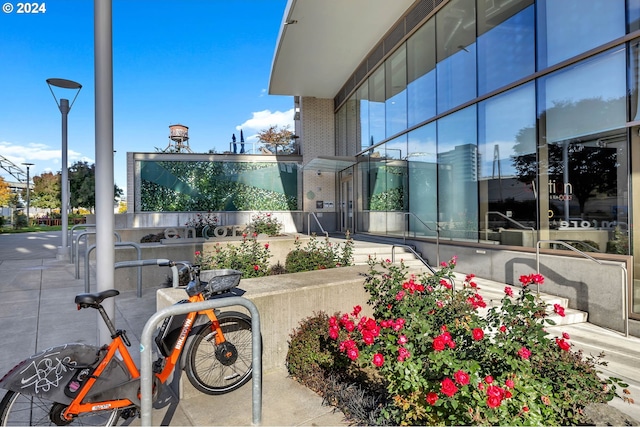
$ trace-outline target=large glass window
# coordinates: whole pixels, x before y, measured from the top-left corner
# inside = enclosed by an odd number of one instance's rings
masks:
[[[436,150],[436,123],[434,122],[408,133],[408,169],[409,173],[408,180],[408,211],[412,213],[409,219],[409,230],[416,235],[434,236],[437,229],[438,211],[437,159]]]
[[[402,46],[385,61],[386,91],[386,136],[389,137],[407,129],[407,89],[406,91],[407,82],[406,48]]]
[[[359,121],[358,125],[359,129],[359,145],[361,151],[374,144],[370,139],[369,122],[369,112],[368,89],[368,84],[363,84],[357,91],[356,95],[357,99],[357,117]]]
[[[505,3],[480,1],[478,14],[479,18],[478,29],[479,36],[477,41],[478,57],[478,94],[482,95],[531,74],[535,71],[535,20],[533,0],[523,0]]]
[[[625,35],[625,0],[538,0],[536,4],[538,8],[538,29],[537,33],[538,41],[538,69],[543,69]]]
[[[443,227],[442,235],[457,239],[477,239],[478,221],[478,202],[477,181],[478,169],[477,165],[476,106],[473,105],[441,119],[437,123],[437,145],[439,220]]]
[[[626,234],[628,221],[627,151],[626,147],[625,68],[625,49],[619,48],[604,53],[568,69],[562,70],[540,79],[539,85],[541,134],[547,143],[540,149],[540,188],[543,192],[545,205],[541,207],[549,212],[549,229],[571,234],[571,239],[586,242],[602,251],[609,250],[609,234],[618,227]]]
[[[474,3],[467,0],[452,0],[443,9],[436,14],[437,68],[437,109],[438,113],[444,112],[474,98],[476,94],[476,49],[475,10]]]
[[[535,184],[537,168],[536,155],[536,129],[535,86],[533,82],[479,103],[478,108],[478,144],[480,220],[482,227],[481,239],[498,241],[504,244],[513,244],[529,246],[533,244],[534,235],[523,230],[537,228],[536,211]],[[502,229],[515,229],[510,233],[498,232]]]
[[[432,19],[419,29],[407,42],[408,85],[407,89],[408,105],[408,126],[413,126],[436,115],[436,77],[435,66],[436,62],[435,43],[435,20]]]
[[[385,72],[384,67],[381,67],[374,72],[368,81],[369,103],[369,125],[370,141],[371,145],[383,141],[385,137]]]

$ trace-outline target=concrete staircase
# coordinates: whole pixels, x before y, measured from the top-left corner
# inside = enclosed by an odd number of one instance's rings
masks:
[[[409,250],[402,247],[393,248],[393,243],[379,241],[375,238],[363,239],[358,235],[358,240],[354,239],[354,247],[353,256],[355,265],[366,265],[370,256],[378,260],[391,260],[394,251],[396,263],[403,261],[411,273],[420,274],[428,271],[427,267]],[[569,302],[567,298],[540,293],[540,297],[547,305],[548,318],[554,321],[557,326],[586,323],[588,318],[588,313],[574,309],[568,308]],[[474,278],[480,289],[479,293],[487,304],[487,309],[499,305],[503,297],[506,284],[480,278]],[[462,286],[466,274],[460,273],[455,273],[456,286]],[[559,316],[554,311],[554,304],[558,304],[565,308],[565,317]],[[345,239],[334,239],[336,243],[343,243]],[[518,286],[513,286],[514,292],[518,291]]]

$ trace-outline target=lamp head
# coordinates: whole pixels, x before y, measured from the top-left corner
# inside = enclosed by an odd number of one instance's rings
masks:
[[[46,80],[46,81],[57,105],[60,109],[60,103],[57,98],[52,88],[52,86],[59,88],[66,89],[77,90],[73,100],[69,106],[69,110],[70,110],[78,95],[82,87],[80,83],[70,80],[58,78],[50,78]]]

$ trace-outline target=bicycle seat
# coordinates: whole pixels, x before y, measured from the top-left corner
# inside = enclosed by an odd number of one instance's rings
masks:
[[[111,289],[96,293],[84,293],[76,295],[75,299],[75,303],[81,308],[86,308],[88,307],[97,308],[100,303],[105,299],[119,295],[119,291],[115,289]]]

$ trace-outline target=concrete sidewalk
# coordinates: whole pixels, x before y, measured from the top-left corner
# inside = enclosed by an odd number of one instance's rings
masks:
[[[85,309],[78,311],[74,302],[75,295],[84,291],[84,279],[75,279],[75,265],[56,259],[56,246],[60,244],[60,232],[48,233],[0,234],[0,320],[3,326],[0,337],[3,343],[3,350],[0,354],[0,377],[9,371],[15,364],[43,349],[68,342],[78,342],[96,345],[98,315],[95,310]],[[284,368],[263,373],[262,426],[323,426],[346,425],[342,413],[329,406],[323,406],[321,397],[289,378]],[[252,425],[252,394],[251,381],[241,388],[226,395],[216,396],[202,395],[192,399],[171,399],[164,408],[153,410],[152,425],[188,425],[243,426]],[[125,291],[116,297],[116,327],[126,330],[131,343],[130,352],[138,364],[140,359],[139,346],[141,334],[146,322],[156,311],[156,288],[144,288],[142,299],[137,297],[135,291]],[[141,424],[137,418],[132,425]]]
[[[88,309],[78,311],[74,303],[75,295],[84,291],[84,279],[75,279],[75,265],[55,260],[56,246],[60,244],[60,232],[48,233],[0,234],[0,318],[3,326],[0,338],[4,345],[0,357],[0,377],[20,361],[42,349],[68,342],[96,343],[98,316],[96,311]],[[322,398],[289,378],[284,368],[263,373],[262,426],[323,426],[346,425],[342,413],[322,404]],[[637,402],[632,405],[614,401],[614,406],[640,421],[640,339],[621,335],[586,323],[576,325],[548,328],[550,333],[569,333],[574,347],[595,355],[604,349],[609,366],[602,370],[604,374],[621,378],[630,383],[631,396]],[[216,396],[201,395],[179,401],[175,396],[166,407],[153,411],[153,425],[198,425],[235,426],[252,425],[252,391],[250,382],[240,389],[226,395]],[[137,298],[134,291],[125,291],[116,297],[116,327],[126,330],[132,343],[130,351],[135,360],[139,361],[139,342],[143,326],[156,310],[156,288],[145,288],[142,298]],[[132,423],[140,424],[139,418]]]

